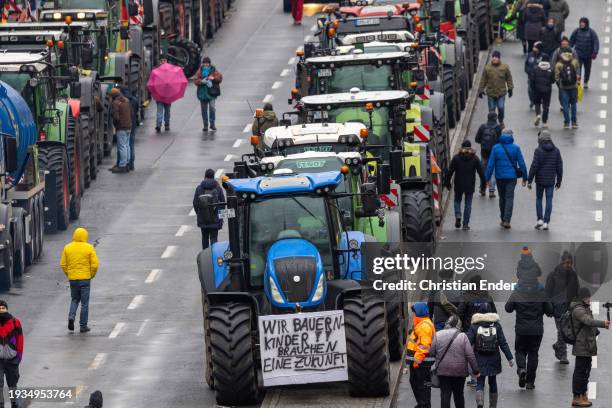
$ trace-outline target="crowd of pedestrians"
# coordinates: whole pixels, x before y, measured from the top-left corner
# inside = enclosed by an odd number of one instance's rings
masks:
[[[597,355],[596,337],[600,328],[609,329],[610,321],[594,319],[590,304],[592,291],[587,287],[580,287],[572,255],[564,250],[559,264],[547,276],[544,284],[540,283],[543,273],[529,247],[525,246],[521,251],[516,270],[516,284],[504,307],[505,313],[514,313],[514,351],[508,341],[494,301],[488,292],[483,290],[449,291],[431,291],[427,302],[418,302],[412,305],[413,322],[407,344],[406,362],[410,373],[410,383],[419,408],[431,408],[431,387],[439,387],[441,397],[440,408],[450,408],[452,400],[456,408],[466,407],[464,391],[466,385],[475,387],[476,408],[483,408],[488,400],[488,408],[497,408],[501,390],[498,386],[497,376],[502,372],[504,358],[511,369],[516,365],[517,384],[520,389],[535,390],[541,345],[545,334],[544,318],[554,318],[556,327],[553,347],[554,355],[560,364],[569,364],[566,346],[571,345],[575,363],[572,381],[572,407],[587,407],[592,405],[587,396],[587,388],[593,357]],[[448,279],[453,276],[453,271],[442,271],[439,278]],[[475,283],[482,280],[481,275],[473,275],[468,282]]]

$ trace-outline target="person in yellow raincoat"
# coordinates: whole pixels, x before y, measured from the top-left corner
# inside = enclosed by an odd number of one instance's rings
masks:
[[[88,315],[91,281],[96,275],[98,269],[99,263],[94,246],[87,242],[88,236],[88,231],[84,228],[77,228],[74,232],[73,237],[73,241],[65,246],[62,253],[60,264],[70,283],[71,295],[71,300],[69,312],[68,329],[73,332],[77,308],[81,303],[80,320],[80,332],[85,333],[91,331],[87,325],[88,321]]]
[[[430,349],[435,332],[435,327],[429,315],[429,309],[426,303],[422,302],[417,302],[411,308],[414,314],[413,325],[408,341],[406,359],[409,366],[410,374],[410,382],[418,407],[431,408],[431,389],[429,385],[431,380],[430,371],[435,359],[429,356]]]

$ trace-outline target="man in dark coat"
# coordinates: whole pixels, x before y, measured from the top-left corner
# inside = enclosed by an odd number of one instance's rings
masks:
[[[515,352],[520,388],[534,389],[538,362],[538,355],[544,331],[543,320],[543,315],[553,316],[553,306],[547,299],[546,293],[536,279],[535,284],[528,284],[522,283],[515,288],[505,306],[505,310],[509,313],[516,312],[515,329]],[[522,259],[523,268],[533,269],[538,266],[531,255]]]
[[[584,88],[587,89],[591,71],[592,61],[596,59],[599,51],[599,41],[598,36],[594,30],[590,28],[589,18],[583,17],[579,20],[579,27],[571,35],[570,40],[570,44],[575,50],[578,55],[579,62],[581,67],[580,71],[582,71],[582,67],[584,67]]]
[[[567,357],[567,346],[563,339],[560,329],[560,321],[561,317],[568,309],[570,303],[577,296],[579,285],[577,274],[573,267],[573,257],[569,252],[564,251],[561,257],[561,262],[547,278],[545,286],[546,293],[553,305],[553,312],[557,329],[557,340],[553,345],[555,356],[562,364],[569,364]]]
[[[472,148],[470,140],[465,140],[460,151],[452,160],[449,169],[447,184],[447,188],[451,189],[451,181],[454,175],[454,195],[455,225],[456,229],[461,227],[461,204],[463,196],[465,196],[465,203],[463,215],[463,230],[470,230],[469,225],[473,195],[475,190],[475,177],[477,173],[480,179],[481,191],[485,188],[484,174],[482,164]]]
[[[537,220],[536,229],[548,230],[552,211],[552,206],[554,189],[560,189],[563,175],[563,163],[560,151],[552,142],[549,130],[542,130],[539,135],[538,148],[535,150],[529,173],[528,186],[530,188],[535,177],[536,185],[536,208]],[[546,207],[543,215],[542,211],[542,200],[544,193],[546,196]]]
[[[99,391],[94,391],[90,396],[89,403],[87,407],[85,408],[102,408],[103,406],[103,397],[101,392]]]
[[[548,19],[547,24],[541,29],[540,34],[540,40],[542,44],[542,53],[547,55],[552,56],[559,47],[561,42],[561,33],[556,30],[555,21],[552,17]]]
[[[552,87],[555,81],[555,77],[553,68],[550,63],[548,54],[542,54],[541,60],[535,68],[530,72],[530,83],[533,88],[532,92],[533,92],[536,116],[535,125],[537,128],[542,123],[543,127],[547,127],[552,90]]]
[[[532,1],[527,6],[523,14],[524,24],[524,36],[527,43],[527,49],[531,50],[535,42],[539,40],[541,28],[546,24],[546,16],[543,5],[537,2]]]
[[[132,171],[136,168],[134,166],[135,156],[135,152],[134,148],[135,140],[136,128],[139,122],[138,118],[140,106],[138,98],[134,96],[128,86],[121,86],[120,88],[121,94],[125,97],[130,101],[131,109],[131,113],[132,125],[130,131],[130,137],[129,141],[130,151],[130,157],[128,161],[128,170]],[[117,166],[119,166],[119,157],[117,157]]]
[[[554,19],[554,24],[556,31],[560,34],[565,31],[565,19],[569,16],[570,12],[569,6],[566,0],[550,0],[550,9],[548,17]]]
[[[218,232],[223,226],[223,222],[219,215],[219,205],[214,211],[213,220],[207,219],[207,209],[202,206],[201,197],[205,195],[213,198],[209,202],[216,203],[224,203],[224,195],[223,191],[216,180],[214,179],[215,175],[214,170],[208,168],[205,173],[205,178],[196,188],[193,200],[193,207],[197,216],[197,223],[202,233],[202,249],[206,249],[211,245],[217,242]]]
[[[575,357],[575,366],[573,376],[572,386],[573,396],[572,406],[585,407],[590,407],[593,403],[587,399],[587,390],[592,363],[592,357],[597,356],[597,336],[599,332],[598,328],[610,329],[610,320],[595,320],[590,307],[591,299],[591,293],[588,287],[584,287],[579,289],[576,301],[570,304],[570,310],[572,310],[572,317],[576,334],[576,340],[572,352]]]
[[[543,46],[541,42],[537,41],[533,46],[526,59],[524,65],[524,70],[527,75],[528,81],[528,95],[530,103],[530,109],[534,106],[535,95],[534,94],[534,89],[535,85],[532,81],[532,74],[535,69],[538,65],[541,60],[542,56],[542,52]]]
[[[481,145],[481,161],[484,169],[486,169],[490,155],[494,145],[498,143],[502,132],[502,128],[498,122],[496,112],[489,112],[486,123],[481,124],[478,130],[475,138],[475,142]],[[492,178],[489,187],[489,198],[495,198],[496,185],[495,178]],[[480,193],[483,197],[485,194],[485,189],[481,189]]]

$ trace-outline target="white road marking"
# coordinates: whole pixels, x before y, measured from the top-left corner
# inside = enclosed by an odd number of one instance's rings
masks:
[[[214,176],[215,179],[219,179],[224,175],[225,171],[225,169],[221,168],[219,169],[217,169]]]
[[[318,27],[317,24],[314,24],[314,25],[310,27],[310,31],[313,32],[317,31]]]
[[[609,58],[604,58],[603,61],[603,66],[607,66],[605,67],[609,66]]]
[[[608,79],[609,74],[608,71],[602,71],[602,79]]]
[[[601,190],[596,190],[595,193],[595,201],[603,201],[603,191]]]
[[[250,132],[251,128],[252,128],[252,124],[250,123],[248,123],[248,125],[247,123],[243,129],[243,133],[247,133]]]
[[[598,361],[597,360],[597,356],[593,356],[592,359],[592,368],[595,369],[597,368]]]
[[[588,399],[592,400],[596,400],[597,392],[597,383],[592,381],[588,383],[588,388],[587,395]]]
[[[291,72],[291,70],[289,69],[283,69],[280,74],[281,77],[285,77],[289,75]]]
[[[297,57],[293,57],[288,60],[288,65],[294,65],[297,61]]]
[[[605,55],[609,55],[610,53],[610,48],[608,47],[603,47],[603,54]]]
[[[178,246],[172,245],[168,245],[162,254],[161,257],[163,259],[172,257],[176,252],[178,248]]]
[[[307,43],[311,41],[312,37],[311,35],[308,35],[304,37],[304,43]]]
[[[108,337],[112,339],[112,338],[116,338],[124,327],[126,323],[120,322],[116,324],[114,328],[111,332]]]
[[[184,236],[184,233],[192,229],[191,228],[191,227],[187,225],[181,225],[175,235],[175,236],[180,237]]]
[[[605,44],[609,44],[610,42],[610,36],[605,36],[604,38],[604,42]]]
[[[605,160],[604,156],[596,156],[596,166],[601,167],[603,167],[605,164]]]
[[[594,218],[596,222],[602,222],[603,220],[603,211],[601,210],[596,210],[594,214]]]
[[[594,315],[598,315],[600,312],[600,302],[598,301],[591,301],[591,308],[592,312]]]
[[[595,231],[594,232],[594,236],[593,240],[597,242],[600,242],[602,239],[602,231],[598,230],[597,230]]]
[[[601,110],[599,113],[599,117],[602,119],[606,119],[607,117],[607,111],[605,110]]]
[[[608,23],[610,23],[611,19],[611,18],[610,16],[606,16],[605,18],[605,22]]]
[[[269,94],[267,94],[262,101],[263,103],[267,103],[272,102],[274,98],[273,95]]]
[[[604,95],[600,97],[600,103],[606,105],[607,103],[607,96]]]
[[[132,300],[128,306],[127,309],[129,310],[133,310],[140,306],[144,300],[144,296],[142,295],[136,295]]]
[[[605,33],[610,33],[610,27],[608,26],[606,26],[604,30]]]
[[[243,139],[237,139],[234,143],[232,147],[234,148],[238,148],[243,142]]]
[[[136,334],[136,336],[141,336],[143,331],[144,331],[145,326],[147,325],[150,320],[151,319],[145,319],[142,323],[139,329]]]
[[[95,357],[91,364],[89,365],[88,369],[91,370],[95,370],[99,368],[104,362],[106,359],[107,354],[105,353],[98,353]]]
[[[605,140],[603,139],[599,139],[597,142],[597,147],[600,149],[605,149]]]
[[[233,159],[231,158],[235,157],[231,154],[227,154],[224,159],[225,162],[227,162],[231,160]]]
[[[601,184],[603,184],[604,180],[604,175],[602,173],[598,173],[597,175],[596,173],[596,183]]]
[[[161,269],[152,269],[145,281],[145,283],[152,283],[156,281],[159,277],[162,271]]]
[[[282,86],[282,82],[280,81],[276,81],[272,84],[271,88],[275,90],[276,89],[280,88]]]
[[[608,89],[608,84],[607,82],[603,82],[602,84],[601,82],[601,90],[603,91],[607,91]]]
[[[606,125],[604,124],[600,124],[599,127],[599,132],[602,133],[606,133]]]
[[[188,216],[192,217],[196,216],[195,210],[192,208],[189,213]]]

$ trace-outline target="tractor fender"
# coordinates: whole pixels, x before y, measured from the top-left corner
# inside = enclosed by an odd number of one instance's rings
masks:
[[[388,242],[395,243],[401,242],[401,226],[400,215],[398,211],[387,211],[386,216],[387,240]]]
[[[442,92],[443,87],[442,86],[442,81],[439,79],[438,79],[434,81],[429,81],[429,83],[430,89],[436,92]],[[431,101],[431,97],[430,95],[430,99]]]
[[[459,63],[462,70],[464,67],[464,43],[462,38],[461,37],[457,37],[454,42],[455,48],[455,56],[457,63]]]
[[[445,115],[444,95],[443,93],[436,91],[430,95],[430,107],[432,108],[434,117],[437,121]]]
[[[94,92],[94,85],[96,80],[94,76],[88,76],[80,76],[79,82],[81,85],[81,91],[80,104],[81,108],[87,109],[91,108],[93,104]]]
[[[11,226],[10,221],[11,209],[8,205],[0,204],[0,244],[5,244],[8,238],[8,234],[10,234],[10,230]],[[0,260],[2,259],[0,256]]]
[[[433,123],[434,125],[433,116],[433,110],[431,106],[422,106],[421,109],[421,124],[425,126],[429,127],[429,129],[433,129]]]
[[[336,279],[327,281],[327,296],[325,301],[327,310],[342,310],[345,297],[361,296],[362,289],[360,285],[357,281],[351,280]]]
[[[143,32],[142,27],[134,25],[130,25],[129,34],[130,39],[129,40],[129,49],[132,54],[140,58],[144,58],[144,51]]]
[[[158,0],[144,0],[140,2],[143,7],[143,26],[148,26],[152,25],[159,26],[159,13],[156,11],[159,10]]]
[[[210,247],[200,252],[197,257],[198,273],[201,285],[201,289],[206,293],[224,290],[222,289],[229,274],[229,268],[225,262],[221,267],[217,263],[217,259],[220,255],[222,257],[224,252],[229,248],[229,241],[222,241],[214,244]]]
[[[11,220],[13,235],[13,242],[16,243],[21,242],[22,239],[25,243],[25,233],[22,220],[23,221],[25,214],[24,208],[19,207],[12,207],[12,215]],[[14,247],[17,248],[17,244],[14,244]]]
[[[456,62],[457,62],[456,58],[457,58],[455,45],[452,41],[447,43],[441,44],[441,49],[443,46],[444,50],[443,54],[444,56],[445,54],[444,65],[449,66],[455,66]]]
[[[109,53],[106,68],[105,76],[111,76],[118,77],[122,79],[122,84],[127,85],[128,83],[130,63],[130,57],[129,53],[122,52],[124,53]]]

